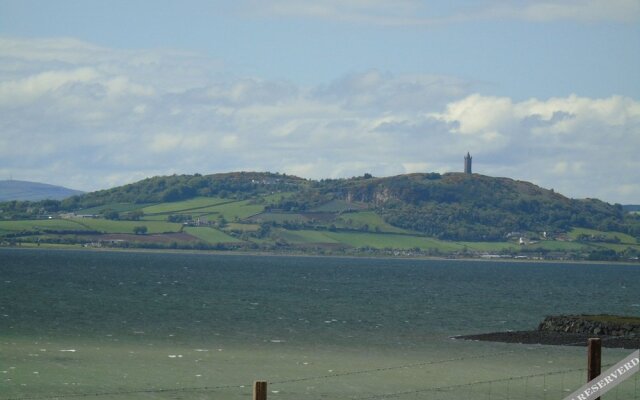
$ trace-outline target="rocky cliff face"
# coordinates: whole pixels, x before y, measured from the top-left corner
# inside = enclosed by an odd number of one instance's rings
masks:
[[[540,331],[564,333],[573,333],[602,336],[614,336],[628,338],[640,338],[640,318],[607,316],[577,315],[568,315],[564,316],[548,316],[539,324],[538,329]]]

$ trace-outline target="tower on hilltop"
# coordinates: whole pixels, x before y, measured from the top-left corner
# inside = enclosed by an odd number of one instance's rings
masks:
[[[467,174],[472,174],[472,158],[468,152],[466,156],[464,158],[464,173]]]

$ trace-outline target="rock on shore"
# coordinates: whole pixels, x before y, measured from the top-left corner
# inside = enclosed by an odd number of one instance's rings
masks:
[[[538,331],[547,332],[570,333],[576,334],[613,336],[632,339],[640,336],[640,318],[605,315],[562,315],[558,316],[548,316],[538,325]]]
[[[602,347],[636,349],[640,348],[640,318],[634,317],[623,317],[607,315],[562,315],[545,317],[536,330],[499,332],[460,336],[454,338],[459,339],[489,341],[511,343],[557,345],[586,346],[588,338],[598,337],[602,339]]]

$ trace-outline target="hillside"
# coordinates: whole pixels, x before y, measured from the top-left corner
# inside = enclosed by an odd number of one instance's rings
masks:
[[[639,252],[640,219],[638,215],[625,213],[620,205],[611,205],[595,199],[576,200],[526,182],[480,175],[421,173],[378,178],[368,175],[346,179],[307,180],[282,174],[246,172],[210,175],[178,175],[149,178],[132,184],[73,197],[60,201],[0,204],[0,218],[13,221],[0,222],[0,235],[5,231],[5,237],[54,242],[87,243],[149,247],[255,249],[284,251],[345,252],[406,252],[434,254],[534,254],[559,253],[573,257],[607,259],[636,256]]]
[[[367,209],[372,209],[391,225],[419,232],[442,239],[457,240],[501,240],[510,232],[521,231],[565,231],[572,227],[580,227],[604,230],[632,230],[634,235],[640,233],[625,223],[624,214],[620,206],[613,206],[598,200],[572,200],[550,190],[543,189],[530,183],[501,178],[457,173],[441,174],[430,173],[404,175],[381,178],[358,178],[313,182],[274,207],[288,211],[307,210],[326,202],[337,199],[349,203],[366,205]]]
[[[0,183],[0,202],[16,200],[23,201],[35,201],[48,199],[61,200],[76,195],[82,194],[83,192],[63,187],[41,183],[15,180],[2,180]]]

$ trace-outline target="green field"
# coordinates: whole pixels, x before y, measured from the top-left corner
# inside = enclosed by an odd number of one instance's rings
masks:
[[[607,240],[612,240],[619,239],[621,244],[638,244],[638,241],[632,236],[619,232],[606,232],[595,230],[583,228],[574,228],[569,232],[568,236],[573,240],[577,240],[580,235],[587,235],[597,237],[601,237]]]
[[[126,212],[141,209],[149,205],[147,204],[123,203],[112,203],[104,205],[90,208],[77,210],[75,214],[84,215],[91,215],[100,214],[107,210],[111,210],[119,212]]]
[[[144,214],[140,221],[118,220],[109,220],[102,218],[87,218],[20,220],[0,220],[0,235],[6,236],[2,241],[11,244],[15,242],[78,242],[78,231],[95,231],[107,234],[132,234],[135,227],[146,226],[148,234],[176,233],[184,231],[209,244],[228,243],[258,243],[268,248],[279,248],[286,243],[293,245],[324,245],[336,247],[409,250],[416,249],[429,252],[485,254],[556,252],[586,257],[590,252],[610,249],[620,254],[631,257],[640,252],[640,245],[635,237],[619,232],[604,232],[590,229],[578,228],[570,230],[567,241],[546,240],[526,245],[520,245],[514,242],[481,242],[445,241],[423,236],[418,233],[390,225],[377,212],[366,208],[360,203],[351,203],[341,200],[333,200],[311,210],[303,212],[264,212],[265,206],[292,195],[292,193],[272,193],[256,199],[240,200],[210,197],[199,197],[188,200],[157,204],[111,203],[103,206],[78,210],[79,214],[98,214],[108,209],[123,213],[135,210],[142,210]],[[166,220],[172,214],[187,215],[225,228],[218,229],[211,227],[186,227],[181,223],[171,223]],[[260,228],[260,223],[274,223],[270,235],[254,235]],[[286,229],[281,226],[287,222],[300,226],[309,225],[306,229]],[[241,233],[243,240],[234,237],[233,231]],[[47,233],[43,231],[70,231],[66,233]],[[577,240],[587,234],[585,241]],[[159,238],[160,243],[166,238]]]
[[[464,246],[458,244],[453,242],[446,242],[435,239],[415,236],[379,233],[340,232],[327,232],[326,235],[330,238],[353,247],[369,247],[379,249],[389,248],[409,250],[413,248],[428,249],[436,249],[440,251],[455,251],[462,250]]]
[[[211,197],[197,197],[192,199],[183,201],[163,203],[150,206],[143,208],[142,211],[146,214],[156,214],[185,213],[188,211],[201,209],[230,201],[231,200]]]
[[[71,220],[74,221],[88,229],[106,233],[132,233],[135,226],[146,226],[149,234],[179,232],[182,228],[182,224],[159,221],[124,221],[88,218],[84,218],[82,219],[75,219]]]
[[[0,231],[10,232],[23,231],[52,230],[88,230],[92,229],[76,222],[76,220],[70,219],[47,219],[45,220],[22,220],[0,221]]]
[[[262,196],[266,203],[271,204],[275,203],[281,200],[282,199],[286,199],[290,197],[296,193],[290,192],[279,192],[277,193],[273,193],[268,195]]]
[[[283,239],[292,244],[308,244],[312,243],[325,244],[337,244],[339,241],[328,236],[325,231],[305,230],[292,230],[278,229],[274,235],[275,238]]]
[[[590,246],[585,244],[576,242],[558,241],[543,241],[527,246],[531,248],[536,248],[548,250],[553,251],[582,251],[587,250]]]
[[[454,242],[466,248],[471,251],[482,252],[500,252],[506,250],[514,251],[518,250],[522,247],[514,243],[510,242]]]
[[[379,215],[372,211],[363,211],[365,212],[348,213],[340,215],[336,222],[336,226],[355,229],[359,229],[365,225],[368,225],[370,231],[373,231],[387,233],[411,233],[404,229],[393,226],[384,221],[384,219]]]
[[[264,205],[258,204],[252,204],[252,200],[245,200],[243,201],[238,201],[219,205],[207,208],[208,211],[215,216],[222,215],[227,221],[242,220],[259,213],[264,210]]]
[[[214,228],[206,227],[188,227],[184,229],[185,232],[202,240],[209,244],[226,243],[238,243],[242,241],[231,236],[221,231]]]
[[[328,244],[343,244],[355,248],[368,247],[382,249],[388,248],[409,250],[414,248],[427,249],[437,249],[441,251],[455,251],[462,250],[464,246],[456,243],[440,241],[435,239],[415,236],[378,233],[344,232],[318,231],[310,230],[278,230],[276,236],[285,240],[293,244],[323,243]]]

